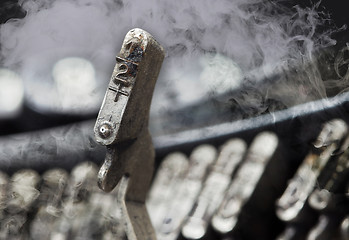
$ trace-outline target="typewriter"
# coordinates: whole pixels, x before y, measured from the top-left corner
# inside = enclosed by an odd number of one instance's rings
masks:
[[[261,92],[274,96],[270,91],[283,91],[279,84],[279,76],[284,76],[285,68],[253,86],[249,85],[234,86],[230,91],[222,92],[218,89],[205,92],[206,96],[188,103],[186,93],[181,98],[182,88],[175,94],[168,82],[160,81],[167,76],[160,74],[152,105],[157,105],[151,110],[149,126],[156,155],[154,165],[155,169],[145,203],[156,238],[160,240],[219,239],[226,240],[275,239],[279,240],[306,239],[349,240],[349,131],[348,94],[345,90],[345,85],[329,85],[326,97],[303,99],[301,93],[312,95],[307,85],[297,86],[298,92],[284,97],[298,99],[291,105],[277,98],[261,96]],[[22,83],[20,74],[11,70],[20,69],[30,75],[31,64],[17,63],[12,65],[13,69],[0,69],[0,92],[3,96],[0,103],[0,239],[138,239],[129,232],[120,196],[123,186],[122,180],[115,188],[105,192],[98,188],[99,169],[102,165],[106,155],[106,149],[97,143],[93,129],[105,90],[112,92],[114,103],[121,102],[131,88],[124,82],[125,78],[119,77],[117,88],[107,88],[107,82],[97,83],[90,79],[91,73],[104,77],[112,72],[103,67],[94,69],[92,65],[82,57],[69,57],[56,62],[51,73],[56,83],[46,86],[37,82]],[[347,31],[342,29],[335,34],[337,45],[321,50],[317,56],[321,75],[324,79],[345,78],[348,70],[346,60],[347,51],[346,38]],[[46,10],[59,8],[59,3],[3,1],[1,11],[1,34],[5,31],[13,19],[24,19],[32,16],[30,11],[37,11],[39,20]],[[200,60],[206,64],[200,75],[206,78],[218,77],[215,69],[224,63],[230,71],[222,77],[235,77],[241,71],[222,54]],[[338,5],[324,1],[317,5],[318,10],[330,11],[337,26],[347,23],[347,16]],[[117,58],[117,74],[131,68],[130,76],[140,65],[134,66],[135,55],[131,62],[129,58]],[[293,1],[282,5],[288,9],[307,8],[312,4]],[[78,11],[94,5],[81,0],[82,6],[66,1]],[[117,8],[126,8],[127,4],[122,1],[103,1]],[[109,136],[109,125],[103,122],[99,137]],[[41,68],[32,77],[38,79],[47,77]],[[34,55],[32,60],[44,65],[51,65]],[[182,51],[178,46],[164,51]],[[70,76],[76,79],[74,83],[64,80]],[[163,70],[172,65],[167,62],[162,66]],[[305,74],[300,70],[290,69],[300,75]],[[9,45],[1,41],[2,50]],[[256,73],[252,72],[249,78],[256,77]],[[304,70],[312,67],[300,66]]]

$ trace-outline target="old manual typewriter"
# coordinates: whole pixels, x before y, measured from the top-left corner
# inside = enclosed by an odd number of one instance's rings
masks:
[[[28,104],[20,91],[12,96],[23,102],[22,109],[0,108],[0,239],[44,239],[61,240],[65,239],[192,240],[196,239],[213,240],[302,240],[349,240],[349,92],[344,92],[287,107],[278,102],[268,102],[269,108],[258,113],[250,104],[237,105],[235,99],[230,98],[232,94],[243,94],[252,90],[243,87],[233,92],[219,94],[218,98],[201,101],[160,114],[149,114],[153,92],[167,50],[146,31],[136,28],[126,33],[109,82],[103,87],[104,101],[90,112],[85,109],[96,99],[87,100],[82,112],[76,113],[71,104],[61,102],[66,108],[60,112],[44,103],[35,106]],[[86,81],[91,67],[80,59],[65,59],[77,69],[83,64]],[[348,52],[348,45],[329,53],[336,61],[343,60]],[[4,76],[16,82],[19,76],[0,68],[0,88]],[[267,81],[256,88],[273,89],[275,82]],[[346,76],[347,64],[338,69],[328,69]],[[60,60],[55,69],[58,73],[68,63]],[[9,13],[23,15],[8,4]],[[76,88],[76,94],[78,103],[83,95]],[[223,103],[227,98],[230,104]]]

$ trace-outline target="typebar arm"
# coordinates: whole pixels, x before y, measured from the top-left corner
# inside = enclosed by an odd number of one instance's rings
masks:
[[[101,189],[107,192],[111,191],[120,181],[118,200],[123,203],[127,229],[126,231],[129,239],[156,239],[144,204],[147,192],[149,188],[153,172],[154,150],[148,128],[149,111],[154,88],[164,56],[164,50],[150,34],[140,29],[133,29],[126,34],[120,53],[116,58],[117,61],[102,105],[94,128],[95,140],[106,147],[107,151],[105,161],[98,174],[98,184]]]

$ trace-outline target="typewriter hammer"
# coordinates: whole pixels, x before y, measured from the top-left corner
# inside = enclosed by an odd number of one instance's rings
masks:
[[[156,238],[144,204],[153,173],[154,151],[148,127],[149,111],[154,88],[164,56],[164,50],[150,34],[140,29],[133,29],[126,34],[120,53],[116,58],[116,64],[94,128],[95,139],[99,143],[107,147],[105,161],[98,174],[98,185],[103,191],[110,192],[120,181],[118,199],[124,207],[123,213],[126,220],[126,233],[129,239],[144,239],[151,240]]]

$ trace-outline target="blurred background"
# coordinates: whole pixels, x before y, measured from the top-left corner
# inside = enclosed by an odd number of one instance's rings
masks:
[[[166,55],[153,97],[150,120],[150,127],[157,153],[157,170],[166,154],[177,150],[189,156],[195,147],[201,144],[211,144],[218,149],[228,138],[239,137],[249,145],[258,133],[266,130],[275,132],[284,147],[282,151],[287,163],[279,174],[285,173],[274,199],[279,196],[309,150],[310,145],[320,131],[323,123],[335,118],[347,119],[347,97],[345,93],[349,85],[348,61],[349,53],[349,34],[347,26],[349,17],[343,4],[328,0],[318,1],[285,0],[277,1],[254,0],[184,1],[152,0],[148,1],[94,0],[2,0],[0,5],[0,166],[2,171],[9,176],[23,168],[30,168],[41,174],[50,169],[59,167],[69,172],[79,163],[89,161],[99,164],[104,160],[104,150],[94,142],[92,128],[101,104],[124,36],[131,29],[136,27],[144,29],[153,35],[165,49]],[[276,228],[262,235],[260,239],[274,238],[286,228],[275,216],[268,226],[275,224]],[[207,239],[219,239],[213,229]],[[240,239],[257,239],[253,236],[241,234]],[[229,234],[221,239],[230,239]]]
[[[181,1],[174,3],[166,1],[137,2],[117,1],[49,1],[6,1],[1,2],[1,108],[1,135],[29,131],[94,118],[101,104],[115,61],[114,57],[119,50],[123,37],[130,28],[139,27],[149,31],[166,48],[166,56],[153,99],[151,129],[153,134],[157,135],[255,116],[337,94],[348,86],[346,62],[347,17],[342,7],[328,1],[313,3],[305,1],[220,1],[213,4],[207,0],[203,3]]]

